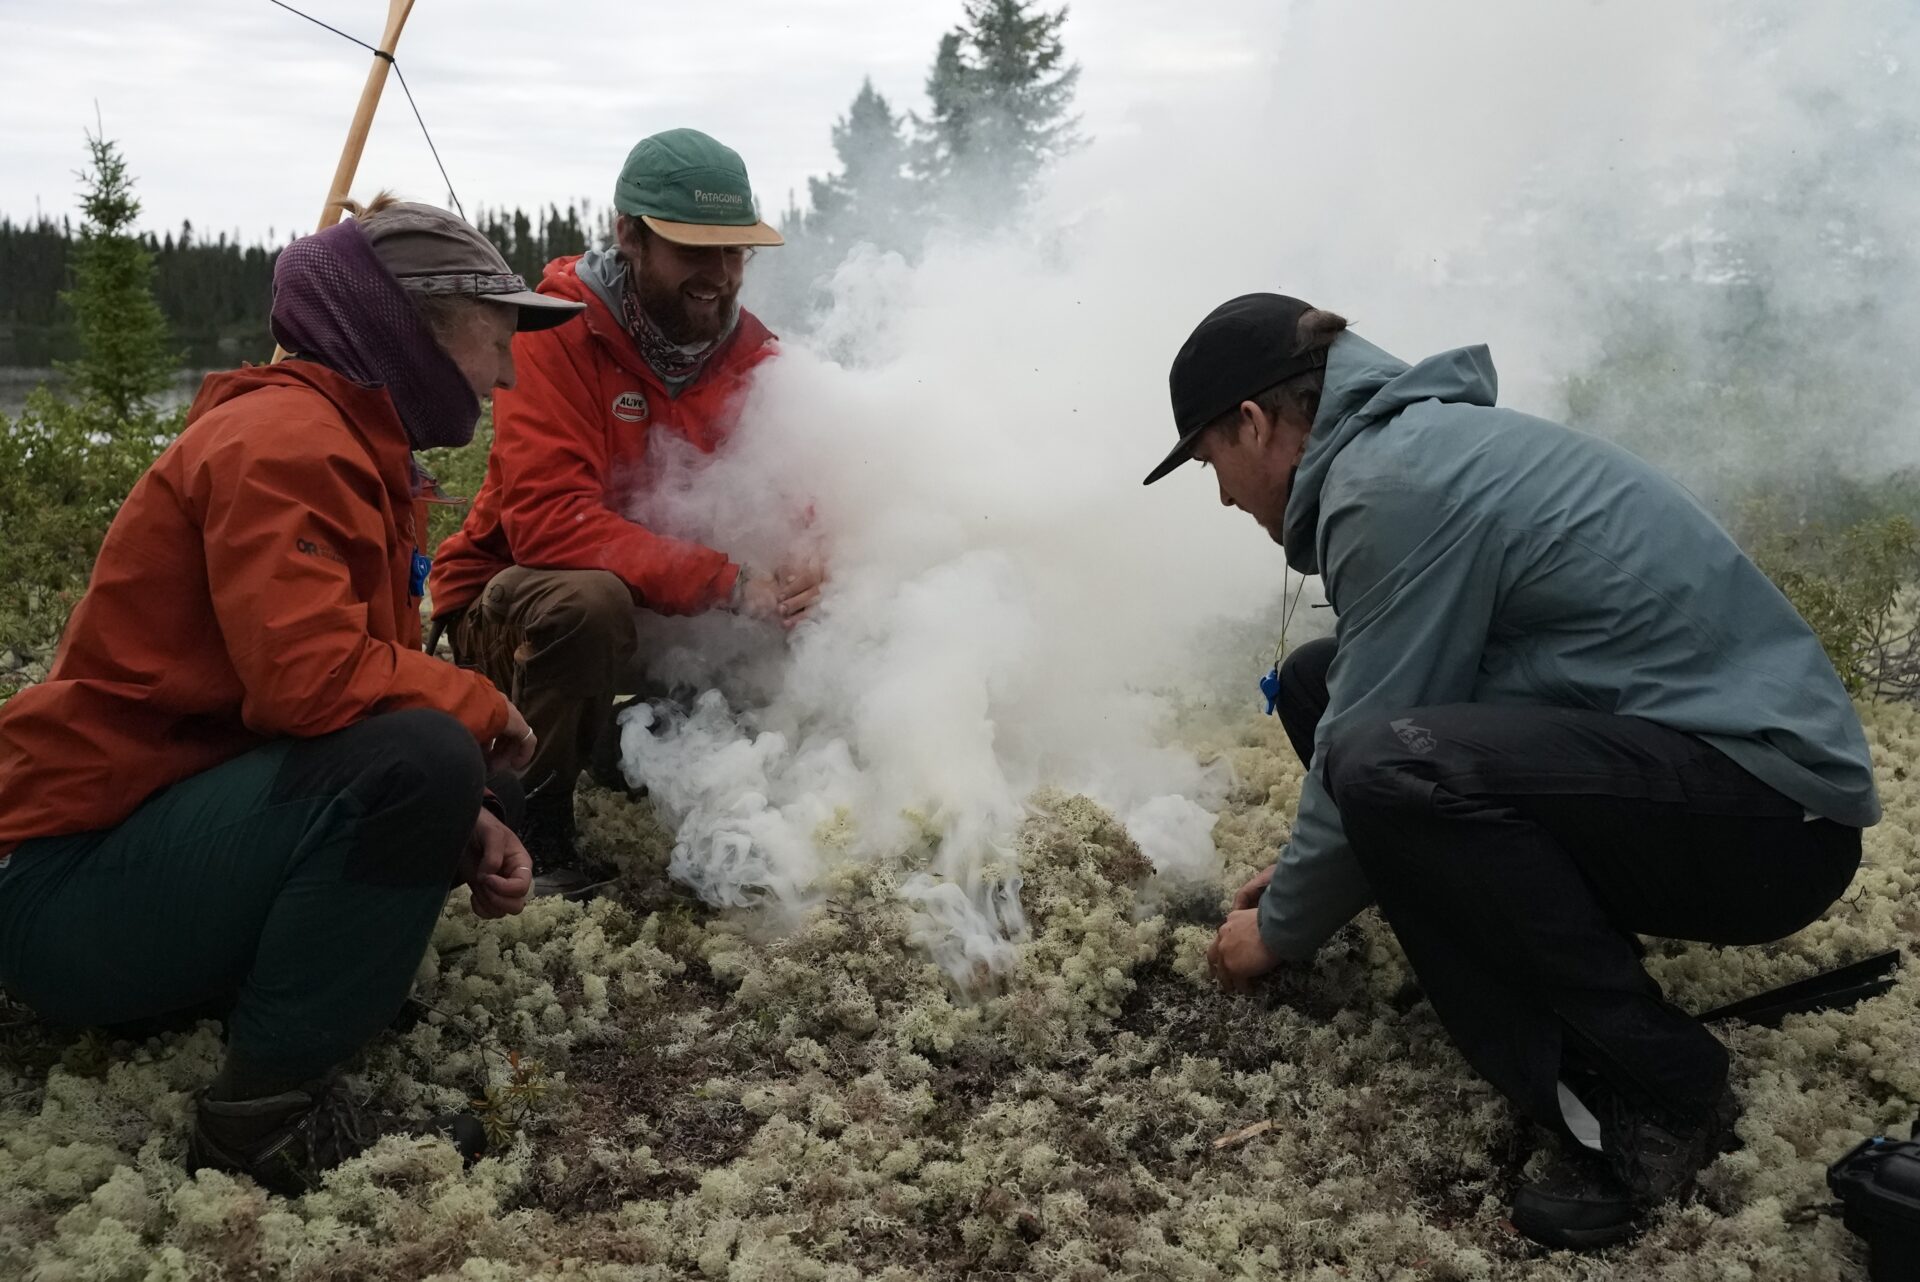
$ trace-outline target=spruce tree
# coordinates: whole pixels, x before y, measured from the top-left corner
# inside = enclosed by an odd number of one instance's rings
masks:
[[[927,83],[929,115],[915,119],[917,133],[914,169],[944,213],[975,226],[1002,223],[1031,196],[1035,180],[1045,165],[1079,146],[1078,118],[1071,109],[1080,69],[1067,60],[1061,34],[1068,10],[1036,10],[1028,0],[967,0],[964,23],[942,36]]]
[[[130,230],[139,208],[119,149],[103,137],[87,136],[93,169],[83,173],[83,228],[71,252],[72,288],[60,295],[80,334],[82,357],[62,367],[76,395],[69,399],[44,386],[32,392],[18,418],[0,418],[0,579],[9,589],[0,595],[0,672],[24,664],[29,670],[45,660],[72,605],[85,587],[89,567],[114,514],[130,488],[181,423],[183,411],[162,412],[153,398],[170,383],[175,363],[167,349],[166,326],[152,293],[153,261],[146,244]]]
[[[514,250],[507,256],[512,269],[524,278],[537,278],[541,264],[539,260],[539,247],[535,244],[531,218],[517,206],[512,215],[512,234]]]
[[[132,229],[140,208],[125,161],[116,144],[101,135],[86,134],[92,168],[81,173],[83,224],[72,257],[73,287],[60,295],[74,318],[82,352],[79,359],[61,366],[82,403],[99,409],[113,432],[151,432],[155,416],[154,398],[167,389],[179,365],[169,346],[166,321],[153,295],[154,256]]]
[[[910,252],[915,248],[919,199],[908,170],[909,142],[904,129],[905,117],[892,111],[888,103],[867,78],[846,113],[833,124],[830,137],[841,168],[833,175],[807,179],[812,210],[804,219],[804,234],[836,260],[856,244],[867,243],[879,248]]]

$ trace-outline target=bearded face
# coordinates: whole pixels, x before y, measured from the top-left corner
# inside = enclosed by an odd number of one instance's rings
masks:
[[[686,347],[714,342],[727,332],[737,316],[745,264],[751,252],[743,247],[693,247],[670,242],[635,220],[621,219],[620,242],[632,269],[632,280],[641,306],[667,339]]]

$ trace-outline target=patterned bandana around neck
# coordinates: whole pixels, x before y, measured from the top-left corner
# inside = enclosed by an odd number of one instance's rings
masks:
[[[470,443],[480,415],[480,402],[463,373],[434,336],[398,279],[385,267],[355,221],[349,220],[295,241],[282,250],[274,268],[270,331],[289,354],[318,362],[364,386],[386,388],[414,450]]]
[[[696,377],[709,359],[731,333],[738,320],[737,305],[720,337],[701,345],[683,345],[675,343],[663,333],[641,305],[631,262],[627,263],[621,289],[621,301],[624,327],[651,368],[667,383],[677,386]]]

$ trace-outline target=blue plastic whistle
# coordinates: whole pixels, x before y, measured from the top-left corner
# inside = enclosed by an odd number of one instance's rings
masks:
[[[1259,688],[1266,701],[1265,715],[1275,715],[1280,691],[1280,677],[1279,664],[1276,662],[1270,672],[1259,680]]]

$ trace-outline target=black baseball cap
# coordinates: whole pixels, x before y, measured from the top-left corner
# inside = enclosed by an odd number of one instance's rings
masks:
[[[1248,399],[1289,378],[1325,364],[1325,349],[1296,354],[1298,321],[1312,306],[1298,298],[1272,293],[1254,293],[1236,297],[1214,309],[1194,329],[1174,359],[1169,376],[1170,396],[1179,440],[1176,446],[1142,483],[1152,484],[1188,460],[1204,428]]]

